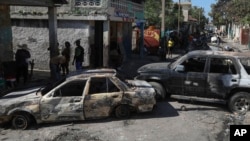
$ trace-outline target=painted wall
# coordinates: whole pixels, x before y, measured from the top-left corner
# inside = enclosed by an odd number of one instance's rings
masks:
[[[131,26],[135,19],[133,18],[137,17],[139,19],[144,19],[143,10],[143,4],[133,3],[132,1],[124,0],[95,0],[93,4],[90,4],[90,1],[86,0],[69,0],[69,4],[63,5],[57,8],[58,30],[57,28],[58,40],[61,50],[65,41],[70,41],[73,47],[75,47],[73,43],[76,39],[81,38],[82,44],[85,49],[86,56],[84,66],[88,66],[90,65],[89,61],[90,47],[95,42],[93,37],[94,21],[104,21],[103,42],[104,47],[103,50],[104,55],[108,54],[109,43],[110,39],[109,22],[119,22],[117,37],[118,42],[122,48],[123,55],[124,61],[127,60],[128,53],[131,51],[132,26]],[[13,33],[13,51],[15,52],[17,48],[17,43],[27,43],[30,49],[32,57],[35,61],[35,69],[43,69],[48,70],[49,52],[47,49],[49,45],[49,33],[47,24],[48,14],[47,16],[48,8],[46,7],[37,7],[15,6],[11,6],[11,16],[13,23],[12,29]],[[108,65],[108,56],[103,61],[103,65],[106,66]],[[72,49],[72,53],[75,51]]]
[[[48,66],[49,58],[49,51],[47,50],[49,46],[49,33],[47,25],[47,20],[12,20],[13,44],[13,53],[15,53],[17,49],[17,45],[23,43],[27,44],[30,50],[31,55],[31,59],[34,59],[35,63],[34,69],[50,70],[49,69],[49,64]],[[75,46],[74,41],[78,39],[81,39],[81,45],[84,47],[85,51],[85,61],[83,65],[84,66],[88,66],[89,64],[89,52],[90,54],[89,45],[89,29],[90,31],[89,21],[60,21],[59,19],[58,24],[58,39],[60,52],[64,47],[64,45],[65,41],[69,41],[71,44],[71,63],[73,58]],[[74,70],[74,68],[71,64],[69,69]]]

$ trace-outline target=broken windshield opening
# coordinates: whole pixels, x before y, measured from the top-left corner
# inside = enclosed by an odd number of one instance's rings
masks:
[[[51,82],[47,84],[45,88],[41,91],[41,94],[44,95],[54,88],[62,83],[67,79],[65,78],[64,78],[60,80],[55,82]]]

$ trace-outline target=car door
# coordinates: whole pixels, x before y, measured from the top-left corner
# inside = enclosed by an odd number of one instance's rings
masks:
[[[190,58],[184,62],[183,63],[185,70],[186,76],[183,83],[184,83],[184,95],[191,96],[196,96],[201,97],[205,95],[206,95],[206,88],[207,78],[207,74],[205,71],[206,63],[207,58],[202,56],[200,57],[194,57]]]
[[[87,80],[72,80],[74,81],[67,82],[60,85],[51,91],[47,94],[43,96],[40,102],[41,113],[41,117],[43,121],[67,121],[78,120],[82,120],[84,119],[83,114],[83,92],[85,87],[86,81]]]
[[[178,70],[178,68],[177,69],[170,72],[166,72],[170,74],[165,74],[167,75],[166,80],[163,81],[167,84],[164,85],[167,86],[168,91],[172,94],[183,95],[184,93],[184,81],[186,77],[186,72],[185,72],[182,70]],[[180,66],[176,66],[178,67]]]
[[[123,92],[113,81],[111,81],[109,77],[92,77],[89,81],[88,86],[88,90],[84,100],[84,112],[85,118],[90,119],[92,119],[106,117],[110,116],[110,114],[116,104],[120,102],[122,98]]]
[[[209,95],[207,96],[217,98],[222,98],[226,95],[225,94],[229,92],[232,85],[238,85],[239,81],[239,75],[237,72],[234,60],[229,58],[215,57],[211,57],[209,62],[210,62],[208,77],[208,84],[207,91]]]

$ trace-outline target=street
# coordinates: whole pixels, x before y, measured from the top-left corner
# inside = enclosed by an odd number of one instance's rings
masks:
[[[0,0],[0,124],[0,141],[229,141],[233,141],[231,133],[249,130],[244,128],[234,130],[231,125],[250,125],[250,82],[250,1],[241,0],[118,0]],[[244,141],[243,132],[232,135],[239,140]],[[208,52],[196,51],[184,56],[182,55],[193,50],[205,50]],[[206,50],[229,52],[211,52]],[[11,122],[3,125],[7,121]]]
[[[221,103],[209,102],[188,101],[172,98],[167,100],[158,102],[157,107],[153,112],[141,114],[134,113],[129,119],[119,120],[113,117],[103,119],[79,122],[44,124],[33,126],[27,130],[14,130],[9,127],[0,127],[0,141],[17,141],[21,140],[30,141],[67,141],[71,140],[78,141],[150,141],[154,140],[169,141],[225,141],[229,141],[229,125],[234,124],[250,124],[250,116],[249,112],[245,115],[239,115],[228,112],[228,109],[225,104]],[[152,62],[157,62],[159,58],[154,56],[148,56],[143,59],[138,58],[138,56],[134,56],[133,61],[128,62],[121,66],[120,71],[122,74],[128,78],[133,78],[136,74],[137,68],[145,64]],[[47,78],[49,74],[43,75],[35,71],[34,75],[36,82],[42,78]],[[173,60],[178,57],[182,54],[173,54]],[[218,49],[215,45],[212,49]],[[233,45],[228,43],[222,45]],[[237,46],[240,48],[244,48],[244,46]]]
[[[155,111],[150,113],[138,114],[133,114],[131,118],[124,120],[118,120],[113,117],[101,120],[94,120],[81,122],[49,124],[43,124],[24,131],[0,128],[0,140],[9,141],[17,141],[21,140],[30,141],[45,141],[43,140],[52,141],[65,141],[69,140],[82,141],[150,141],[154,140],[171,141],[175,140],[178,141],[218,141],[216,140],[225,141],[229,138],[226,135],[225,121],[227,121],[227,116],[231,113],[228,113],[224,105],[207,103],[202,103],[178,101],[171,99],[173,100],[159,102]],[[180,109],[185,106],[185,110]],[[248,119],[248,125],[250,122]]]

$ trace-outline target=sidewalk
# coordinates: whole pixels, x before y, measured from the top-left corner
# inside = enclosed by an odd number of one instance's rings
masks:
[[[227,39],[229,38],[225,37],[223,38],[222,39],[222,43],[219,45],[222,47],[228,46],[234,48],[232,49],[236,50],[240,52],[243,52],[250,51],[250,48],[249,50],[248,45],[242,45],[238,42],[235,42],[231,39]]]

